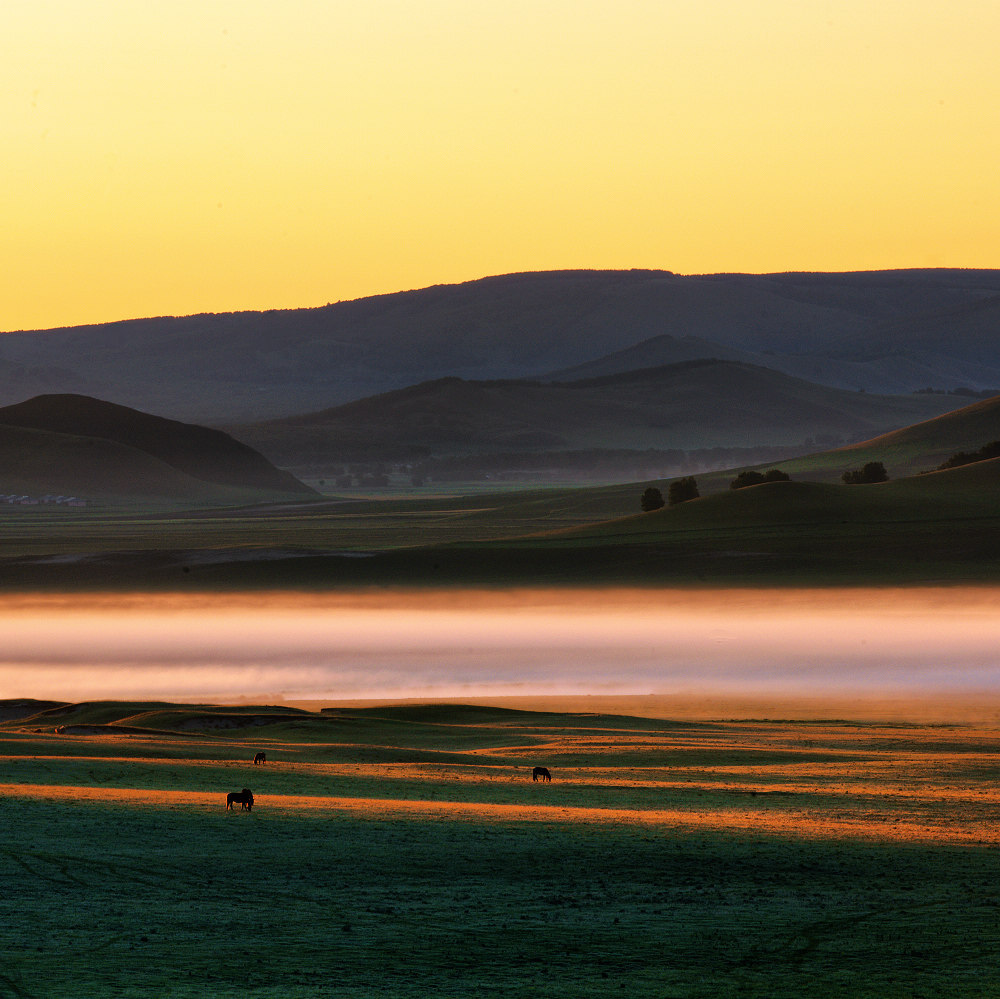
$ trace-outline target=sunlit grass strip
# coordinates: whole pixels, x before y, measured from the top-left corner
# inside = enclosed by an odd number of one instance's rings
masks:
[[[520,822],[635,825],[687,833],[701,829],[749,835],[773,835],[800,838],[850,839],[877,842],[901,842],[982,845],[998,845],[1000,838],[994,823],[982,821],[958,825],[943,815],[939,823],[865,813],[843,818],[805,811],[786,811],[774,815],[761,808],[711,809],[701,812],[674,809],[638,810],[550,805],[526,805],[291,795],[255,795],[255,817],[291,817],[305,811],[355,814],[371,818],[385,817],[430,820],[515,823]],[[140,808],[225,809],[225,793],[31,784],[0,784],[0,795],[64,802],[68,800]]]

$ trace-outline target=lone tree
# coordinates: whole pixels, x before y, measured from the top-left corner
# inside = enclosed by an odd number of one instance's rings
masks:
[[[699,492],[697,486],[696,481],[693,477],[690,476],[672,481],[668,490],[668,502],[670,507],[699,497]]]
[[[645,489],[641,497],[641,508],[644,512],[648,512],[659,509],[665,506],[665,502],[662,493],[658,488],[650,486]]]
[[[847,471],[843,473],[842,479],[845,484],[866,484],[883,482],[887,481],[889,477],[882,462],[868,462],[860,469]]]

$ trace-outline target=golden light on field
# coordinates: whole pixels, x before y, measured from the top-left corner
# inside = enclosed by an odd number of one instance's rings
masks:
[[[458,0],[333,4],[319,0],[140,3],[12,0],[0,15],[6,50],[0,70],[5,152],[0,168],[5,203],[0,276],[0,329],[38,328],[149,315],[302,306],[512,271],[558,268],[665,268],[679,272],[829,270],[925,266],[995,267],[1000,198],[993,174],[1000,148],[994,121],[1000,106],[994,42],[1000,33],[1000,6],[985,1],[804,4],[790,0],[706,0],[482,4]]]
[[[997,760],[995,728],[960,727],[943,734],[939,728],[859,726],[853,723],[798,724],[717,723],[708,730],[614,729],[586,715],[552,724],[542,715],[528,723],[537,729],[529,743],[504,744],[502,724],[494,748],[466,750],[463,763],[373,763],[366,760],[370,747],[333,741],[325,751],[359,752],[355,763],[306,762],[299,759],[310,747],[257,734],[268,746],[267,770],[248,774],[245,762],[218,760],[231,749],[221,732],[207,745],[201,732],[170,733],[168,757],[156,733],[120,735],[109,729],[73,728],[70,735],[49,739],[52,754],[32,757],[48,774],[63,768],[63,781],[0,783],[0,796],[68,803],[84,802],[120,808],[220,811],[225,801],[225,779],[253,782],[256,821],[290,821],[318,815],[427,822],[530,823],[647,827],[658,835],[689,835],[712,830],[746,836],[995,846],[1000,840],[995,820],[1000,795],[991,778]],[[121,783],[131,768],[142,768],[153,785],[172,778],[181,765],[190,784],[216,784],[216,790],[63,782],[76,769],[105,768]],[[554,784],[532,785],[526,767],[510,764],[511,754],[546,760],[556,773]],[[0,768],[17,766],[20,756],[0,754]],[[350,737],[352,729],[333,728],[332,739]],[[238,730],[231,745],[243,747],[247,732]],[[61,756],[65,737],[73,741],[73,754]],[[463,728],[459,713],[447,729]],[[313,790],[293,794],[296,784]]]
[[[1000,643],[995,589],[808,591],[536,591],[306,596],[286,593],[236,597],[6,598],[0,604],[0,622],[5,638],[0,660],[0,696],[66,699],[265,699],[310,700],[358,698],[640,695],[707,697],[860,699],[981,697],[984,709],[1000,696],[1000,673],[995,652]]]

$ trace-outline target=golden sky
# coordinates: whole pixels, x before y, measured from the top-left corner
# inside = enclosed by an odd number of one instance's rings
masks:
[[[665,268],[679,273],[1000,266],[1000,78],[996,59],[1000,6],[997,0],[276,0],[4,0],[0,12],[0,199],[0,330],[40,328],[153,315],[305,306],[515,271],[567,268]]]

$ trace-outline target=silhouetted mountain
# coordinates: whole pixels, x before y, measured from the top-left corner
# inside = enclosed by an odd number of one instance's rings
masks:
[[[8,450],[17,442],[21,457],[9,456],[3,467],[7,477],[23,477],[29,465],[36,480],[47,472],[73,491],[83,491],[83,485],[72,486],[65,471],[70,464],[78,480],[84,467],[92,490],[103,492],[134,492],[173,495],[189,488],[165,472],[161,465],[203,483],[290,496],[315,496],[314,491],[246,445],[217,430],[168,420],[104,401],[77,395],[45,395],[0,410],[0,430]]]
[[[411,461],[430,456],[597,449],[684,449],[794,444],[807,451],[819,437],[835,442],[866,438],[956,407],[957,398],[930,394],[905,397],[887,397],[817,386],[768,369],[729,361],[700,360],[572,382],[436,380],[308,415],[230,428],[232,432],[283,465],[295,467],[342,461]]]
[[[837,387],[874,392],[905,392],[927,387],[989,389],[1000,385],[1000,351],[992,318],[1000,288],[1000,271],[930,270],[862,273],[680,276],[660,271],[581,271],[516,274],[305,309],[136,320],[58,330],[0,335],[0,400],[13,402],[41,392],[74,392],[114,399],[187,420],[218,423],[269,418],[318,409],[450,375],[468,380],[539,378],[556,371],[573,378],[708,356],[753,362]],[[629,355],[595,369],[579,367],[624,353]]]

